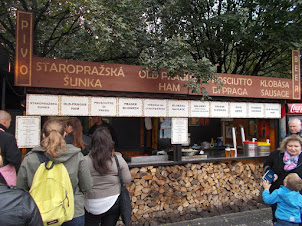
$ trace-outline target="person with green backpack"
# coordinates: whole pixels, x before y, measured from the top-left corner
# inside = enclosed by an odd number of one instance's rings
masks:
[[[58,119],[50,119],[43,125],[41,146],[34,148],[27,154],[22,163],[17,178],[17,186],[30,192],[38,207],[42,217],[44,225],[84,226],[85,217],[84,216],[84,192],[89,191],[93,184],[89,169],[80,148],[75,147],[71,144],[66,144],[64,140],[65,132],[65,122]]]

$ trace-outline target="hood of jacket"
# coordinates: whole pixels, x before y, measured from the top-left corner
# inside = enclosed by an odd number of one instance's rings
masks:
[[[300,193],[296,191],[293,191],[282,185],[281,186],[282,189],[280,189],[279,196],[282,200],[285,203],[289,206],[294,207],[299,206],[299,202],[301,202],[300,195]]]
[[[66,151],[64,151],[60,149],[60,152],[59,157],[55,158],[49,154],[47,153],[45,153],[48,159],[56,163],[61,163],[65,162],[69,159],[76,155],[80,152],[81,152],[81,149],[74,146],[75,145],[70,144],[66,144]],[[39,146],[41,147],[36,147],[31,150],[35,152],[40,152],[40,151],[44,152],[44,151],[43,147]]]

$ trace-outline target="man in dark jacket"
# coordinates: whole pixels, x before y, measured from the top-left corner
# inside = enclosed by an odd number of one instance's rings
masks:
[[[92,120],[94,123],[94,125],[90,128],[88,132],[88,136],[90,136],[91,137],[96,129],[97,128],[100,126],[103,126],[108,128],[111,134],[112,138],[112,139],[115,143],[115,147],[116,146],[118,145],[118,141],[116,132],[112,126],[108,123],[104,121],[103,121],[101,116],[94,116],[93,115]]]
[[[16,225],[39,226],[43,226],[43,222],[39,211],[35,203],[30,194],[26,191],[17,188],[13,186],[8,186],[4,184],[0,183],[0,224],[1,225],[11,226]]]
[[[301,122],[302,121],[298,118],[292,118],[288,121],[289,133],[285,136],[287,137],[291,135],[295,134],[301,137],[302,137]]]
[[[21,153],[17,146],[15,136],[5,131],[10,127],[11,121],[11,115],[7,112],[3,110],[0,110],[0,142],[1,154],[3,161],[3,166],[8,165],[6,164],[11,164],[16,168],[16,172],[18,172],[21,162]]]

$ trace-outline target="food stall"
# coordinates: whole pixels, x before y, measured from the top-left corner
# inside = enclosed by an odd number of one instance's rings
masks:
[[[76,61],[60,59],[42,58],[23,52],[32,53],[32,13],[18,11],[17,18],[15,85],[27,87],[26,110],[25,118],[40,117],[39,125],[50,117],[65,117],[74,116],[81,117],[83,123],[89,124],[89,116],[101,116],[107,118],[118,134],[119,140],[116,151],[121,153],[128,162],[132,177],[132,181],[128,188],[132,197],[133,211],[132,221],[139,223],[155,221],[164,223],[179,220],[206,212],[210,214],[217,212],[238,211],[258,206],[257,201],[260,196],[260,184],[262,172],[262,165],[270,151],[277,147],[280,137],[278,132],[282,104],[289,99],[300,99],[300,89],[294,88],[301,83],[297,76],[287,79],[227,74],[218,74],[223,83],[222,89],[218,89],[217,85],[211,82],[205,87],[212,98],[212,101],[202,101],[200,96],[192,93],[182,85],[188,81],[189,76],[170,78],[164,70],[157,75],[149,74],[139,66]],[[261,141],[264,150],[255,148]],[[22,128],[21,120],[18,128]]]

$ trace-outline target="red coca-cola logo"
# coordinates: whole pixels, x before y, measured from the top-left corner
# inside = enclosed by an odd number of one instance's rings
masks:
[[[302,113],[302,104],[289,104],[289,113],[296,113],[294,114],[300,113],[298,114]]]

